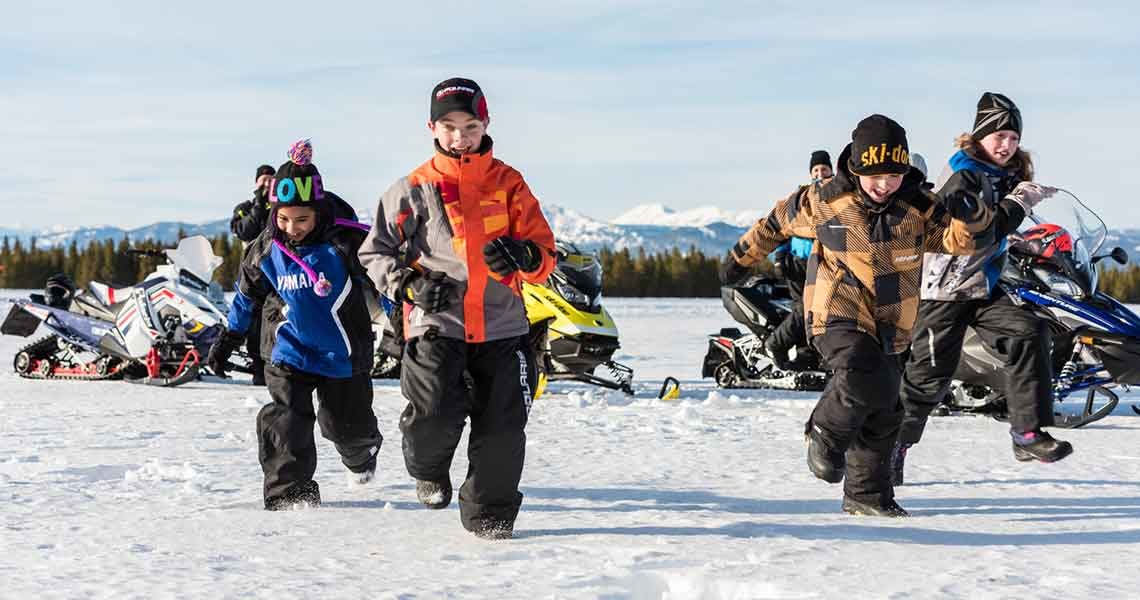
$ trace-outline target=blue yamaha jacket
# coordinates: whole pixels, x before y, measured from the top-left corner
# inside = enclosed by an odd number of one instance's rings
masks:
[[[228,316],[228,326],[231,331],[243,334],[247,332],[260,304],[262,317],[261,352],[266,362],[332,378],[344,378],[372,369],[374,333],[365,297],[372,289],[356,257],[359,236],[333,228],[330,233],[312,244],[291,246],[274,239],[271,229],[264,232],[248,247],[243,258],[237,294]]]

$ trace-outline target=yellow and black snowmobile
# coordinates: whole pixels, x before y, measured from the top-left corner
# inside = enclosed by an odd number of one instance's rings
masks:
[[[633,369],[612,360],[613,353],[620,347],[617,326],[601,303],[602,281],[602,266],[594,255],[583,253],[574,244],[560,241],[556,245],[558,263],[545,285],[523,284],[522,290],[530,327],[530,340],[540,360],[540,379],[536,395],[540,396],[549,380],[575,380],[633,394],[632,383]],[[605,370],[609,376],[597,373],[599,367]]]
[[[534,396],[540,398],[550,380],[574,380],[625,392],[632,395],[633,369],[612,360],[613,354],[620,347],[617,328],[612,318],[601,304],[602,268],[595,255],[582,253],[573,243],[557,242],[557,266],[544,285],[523,284],[522,289],[525,307],[530,325],[529,342],[539,362],[539,382]],[[402,307],[386,302],[387,321],[377,352],[377,361],[372,377],[384,378],[398,377],[403,345],[401,321]],[[670,376],[663,382],[658,398],[666,400],[676,399],[680,395],[679,382]],[[598,373],[599,366],[606,374]]]

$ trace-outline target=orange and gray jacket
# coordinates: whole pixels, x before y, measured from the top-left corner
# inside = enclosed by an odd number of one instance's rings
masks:
[[[529,327],[521,294],[522,282],[543,283],[555,266],[554,236],[536,200],[519,172],[492,156],[489,138],[485,138],[484,152],[457,156],[438,149],[434,156],[407,176],[396,181],[381,197],[374,223],[359,252],[360,260],[380,292],[395,299],[403,270],[409,267],[428,272],[442,272],[456,284],[457,296],[446,310],[429,315],[416,305],[405,304],[405,336],[408,340],[433,330],[439,335],[477,343],[526,334]],[[483,248],[490,241],[503,235],[536,243],[542,258],[540,266],[532,272],[517,272],[503,278],[489,269],[484,259]]]
[[[771,213],[745,233],[732,250],[732,256],[742,266],[754,265],[785,240],[793,236],[816,239],[810,260],[804,296],[805,316],[811,337],[833,330],[856,330],[877,338],[887,353],[901,353],[908,348],[917,313],[923,253],[937,251],[965,256],[990,243],[992,214],[990,207],[981,202],[967,220],[952,219],[939,198],[921,188],[924,178],[919,170],[911,168],[898,189],[885,204],[876,204],[862,193],[855,177],[847,168],[850,145],[839,155],[837,175],[829,182],[804,188],[776,204]]]

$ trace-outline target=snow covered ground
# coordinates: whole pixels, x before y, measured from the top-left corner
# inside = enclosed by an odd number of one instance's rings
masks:
[[[403,405],[396,381],[377,382],[375,405],[386,439],[375,484],[350,489],[331,444],[320,440],[319,480],[325,504],[320,509],[280,513],[262,511],[253,418],[268,394],[243,382],[204,381],[175,389],[143,388],[124,383],[36,382],[15,377],[8,362],[23,339],[0,339],[0,597],[612,598],[1135,598],[1140,578],[1134,563],[1140,540],[1140,420],[1124,404],[1140,401],[1140,393],[1125,394],[1117,414],[1082,430],[1058,433],[1075,444],[1076,454],[1057,465],[1019,464],[1012,457],[1005,425],[984,418],[950,417],[932,420],[924,443],[911,451],[908,482],[897,495],[914,516],[900,521],[853,518],[839,512],[841,489],[813,479],[805,467],[801,425],[817,396],[803,393],[719,392],[698,376],[707,333],[732,324],[716,300],[609,300],[624,338],[622,360],[637,370],[637,398],[561,383],[535,404],[530,425],[523,508],[514,541],[483,542],[461,529],[455,504],[439,513],[419,508],[401,457],[397,416]],[[662,376],[681,378],[684,397],[669,403],[652,400]],[[461,452],[454,463],[453,480],[461,478],[467,463]]]

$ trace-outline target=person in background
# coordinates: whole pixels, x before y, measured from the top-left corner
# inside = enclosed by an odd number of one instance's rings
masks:
[[[807,270],[807,262],[812,250],[813,240],[794,236],[789,241],[777,248],[769,258],[776,266],[781,277],[785,279],[792,299],[791,311],[765,341],[765,351],[779,369],[793,369],[797,366],[789,357],[789,353],[792,349],[808,346],[804,316],[803,295]],[[824,150],[817,150],[812,152],[809,163],[810,185],[821,185],[832,178],[833,170],[829,153]],[[801,186],[794,194],[801,195],[807,186]]]
[[[270,212],[268,187],[275,173],[274,167],[264,163],[255,170],[255,185],[252,199],[244,201],[234,207],[230,225],[231,232],[245,245],[254,240],[266,227]],[[265,386],[264,362],[260,354],[260,314],[253,316],[246,340],[246,349],[249,356],[252,375],[252,384],[256,386]]]

